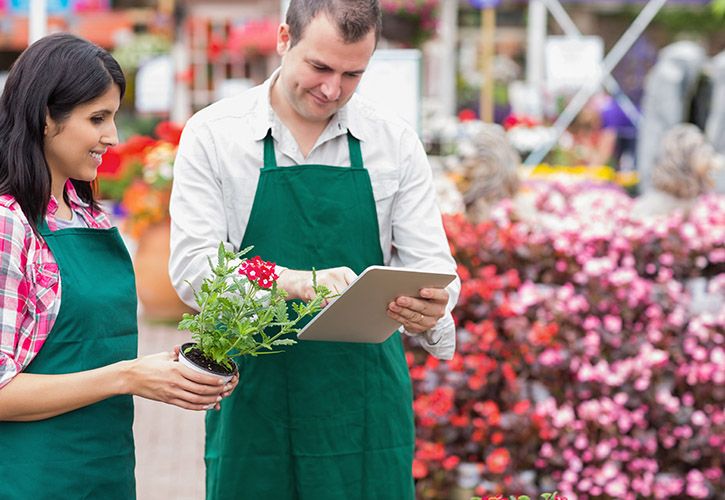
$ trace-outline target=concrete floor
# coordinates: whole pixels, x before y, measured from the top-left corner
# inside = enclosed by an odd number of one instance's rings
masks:
[[[136,462],[137,496],[138,500],[157,500],[162,499],[185,500],[203,500],[205,493],[204,477],[205,473],[203,458],[204,446],[204,413],[188,411],[172,406],[135,397],[135,415],[134,432],[136,444]],[[171,350],[174,345],[180,345],[188,339],[188,335],[179,331],[172,325],[151,324],[140,318],[139,331],[139,355]]]

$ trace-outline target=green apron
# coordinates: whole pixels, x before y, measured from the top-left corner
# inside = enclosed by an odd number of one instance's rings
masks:
[[[41,421],[25,422],[0,422],[0,497],[4,500],[110,499],[127,500],[135,498],[133,424],[133,402],[131,396],[116,396],[80,409]],[[61,280],[61,305],[59,314],[41,350],[24,372],[39,374],[62,374],[93,369],[135,357],[137,348],[136,295],[133,270],[129,255],[117,229],[69,228],[51,232],[44,221],[39,230],[59,265]]]
[[[253,500],[357,500],[378,499],[413,500],[414,492],[412,473],[414,434],[411,384],[400,337],[397,332],[381,345],[302,341],[279,354],[240,359],[240,382],[233,394],[222,402],[221,412],[207,412],[206,462],[208,499]],[[347,133],[352,167],[305,165],[277,168],[271,131],[265,139],[264,162],[242,247],[254,244],[253,254],[293,269],[323,269],[346,265],[359,273],[369,266],[383,264],[376,211],[369,175],[363,166],[359,141]]]

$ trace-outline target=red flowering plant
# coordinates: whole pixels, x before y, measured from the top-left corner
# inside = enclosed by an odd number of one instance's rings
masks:
[[[292,301],[288,309],[285,291],[277,286],[277,276],[274,263],[262,260],[259,256],[244,258],[252,246],[237,252],[231,252],[221,243],[218,248],[216,264],[209,260],[211,274],[202,281],[201,288],[195,291],[195,298],[199,311],[195,314],[185,313],[178,326],[179,330],[188,330],[196,343],[182,345],[182,354],[213,373],[222,374],[234,374],[235,368],[232,358],[240,356],[255,356],[280,352],[281,348],[297,343],[291,336],[299,331],[296,327],[301,320],[318,312],[326,299],[331,297],[329,289],[317,284],[313,273],[313,286],[317,296],[308,302]]]
[[[141,175],[143,153],[154,144],[155,140],[147,136],[135,135],[119,145],[109,148],[103,156],[103,160],[98,169],[97,180],[97,188],[100,198],[120,202],[131,183]]]
[[[687,213],[649,220],[632,218],[632,201],[621,189],[588,184],[536,183],[533,196],[534,213],[523,215],[506,202],[496,208],[490,220],[474,226],[460,215],[446,218],[446,228],[462,281],[461,297],[454,313],[458,328],[458,348],[453,361],[437,361],[412,346],[408,357],[414,388],[417,442],[414,470],[420,499],[449,498],[453,488],[466,486],[478,495],[525,494],[534,496],[543,491],[557,491],[568,498],[715,498],[725,487],[720,458],[725,450],[725,370],[725,196],[706,196]],[[692,291],[699,281],[704,292]]]

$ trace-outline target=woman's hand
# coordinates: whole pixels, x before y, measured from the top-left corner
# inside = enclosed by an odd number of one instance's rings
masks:
[[[228,397],[233,391],[236,387],[239,381],[239,376],[238,371],[224,386],[221,395],[221,399]],[[180,347],[181,346],[177,345],[172,349],[177,361],[180,354]],[[216,410],[220,410],[220,402],[216,402],[212,408]],[[212,409],[207,407],[206,409]]]
[[[224,394],[230,394],[238,382],[231,382],[225,385],[222,380],[215,376],[198,373],[178,363],[178,348],[171,352],[164,352],[138,358],[134,360],[123,362],[127,365],[123,371],[125,393],[178,406],[185,409],[194,410],[205,410],[217,407]]]
[[[402,324],[407,332],[415,334],[421,334],[433,328],[438,321],[445,315],[445,310],[449,297],[447,289],[431,288],[425,288],[420,291],[421,297],[417,298],[402,296],[397,298],[388,305],[387,315]]]

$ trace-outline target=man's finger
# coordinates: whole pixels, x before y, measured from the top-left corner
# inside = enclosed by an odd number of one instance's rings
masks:
[[[449,294],[447,290],[443,288],[424,288],[420,290],[420,294],[421,298],[428,300],[432,300],[438,302],[448,302]]]

